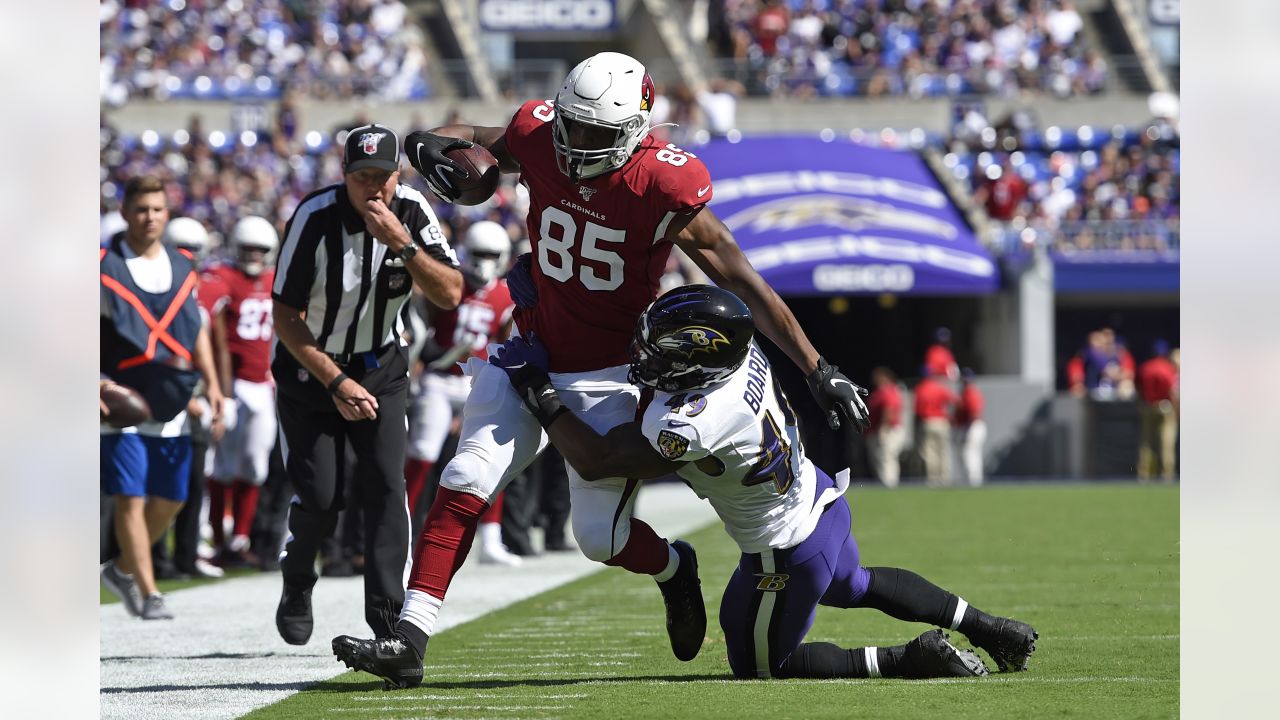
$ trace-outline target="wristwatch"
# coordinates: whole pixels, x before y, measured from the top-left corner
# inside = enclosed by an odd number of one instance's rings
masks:
[[[408,262],[416,255],[419,249],[415,243],[412,241],[399,251],[398,255],[403,261]]]

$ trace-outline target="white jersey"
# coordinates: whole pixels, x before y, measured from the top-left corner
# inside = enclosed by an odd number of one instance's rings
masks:
[[[837,490],[816,498],[817,470],[805,455],[793,411],[774,378],[769,362],[753,341],[745,363],[724,382],[706,389],[676,395],[656,391],[642,418],[642,433],[658,452],[669,460],[687,463],[678,473],[700,497],[709,501],[744,554],[791,547],[809,537],[826,504],[840,494]]]

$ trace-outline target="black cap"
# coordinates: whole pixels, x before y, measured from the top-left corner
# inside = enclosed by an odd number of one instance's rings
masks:
[[[389,128],[375,124],[354,128],[349,133],[345,142],[344,157],[345,172],[349,173],[365,168],[376,168],[394,172],[399,169],[399,143],[397,134]]]

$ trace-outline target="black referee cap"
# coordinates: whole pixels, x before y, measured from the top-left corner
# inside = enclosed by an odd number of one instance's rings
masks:
[[[372,124],[352,129],[346,139],[344,153],[345,172],[352,172],[365,168],[376,168],[394,172],[399,169],[399,144],[398,137],[394,131],[384,126]]]

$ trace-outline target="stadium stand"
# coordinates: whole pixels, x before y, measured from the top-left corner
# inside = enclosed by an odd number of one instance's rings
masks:
[[[975,94],[1012,96],[1031,92],[1063,97],[1101,93],[1107,89],[1108,67],[1105,57],[1082,38],[1083,20],[1071,0],[743,0],[725,0],[721,27],[709,34],[714,52],[726,59],[721,70],[743,82],[752,94],[780,96],[953,96]]]
[[[417,100],[431,95],[423,70],[426,62],[420,32],[406,21],[407,9],[400,0],[327,0],[311,3],[293,3],[280,0],[231,0],[221,3],[192,0],[141,2],[137,0],[103,0],[100,9],[100,93],[103,101],[116,106],[136,98],[263,99],[280,97],[286,85],[318,98],[377,97],[388,100]]]

